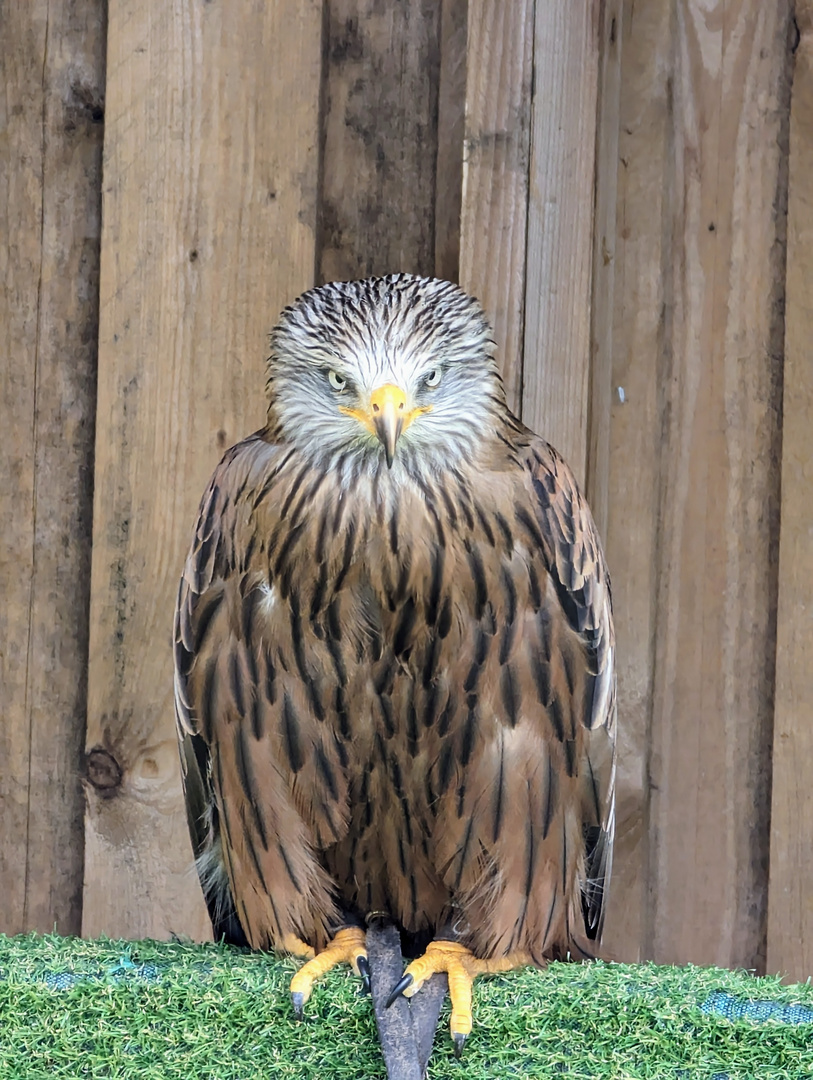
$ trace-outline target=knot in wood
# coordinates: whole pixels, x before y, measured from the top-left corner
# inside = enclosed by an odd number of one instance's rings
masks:
[[[121,784],[123,773],[121,766],[109,751],[101,747],[95,747],[86,756],[86,769],[88,782],[96,789],[101,796],[108,798],[116,794]]]

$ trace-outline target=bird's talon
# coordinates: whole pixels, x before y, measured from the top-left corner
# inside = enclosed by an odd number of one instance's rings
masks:
[[[302,1019],[304,1005],[310,995],[314,982],[340,963],[350,964],[357,973],[362,974],[359,963],[362,958],[366,958],[365,947],[365,935],[361,929],[354,927],[346,927],[339,930],[334,937],[321,952],[302,966],[293,977],[290,984],[290,990],[294,1009],[297,1019]]]
[[[356,965],[362,980],[362,994],[371,994],[371,979],[369,961],[366,955],[359,955],[356,959]]]
[[[386,1002],[385,1008],[390,1008],[400,995],[401,997],[407,989],[413,984],[415,978],[410,974],[405,974],[399,981],[392,990]]]
[[[452,1036],[454,1044],[454,1049],[455,1057],[459,1059],[461,1057],[463,1048],[467,1039],[467,1035],[459,1032],[453,1032]]]

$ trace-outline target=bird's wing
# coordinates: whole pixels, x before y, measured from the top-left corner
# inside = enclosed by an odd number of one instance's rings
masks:
[[[584,751],[579,770],[585,850],[585,868],[582,891],[585,926],[589,938],[600,939],[605,911],[604,899],[610,876],[614,833],[616,704],[615,646],[610,579],[600,540],[592,515],[568,465],[550,445],[535,437],[525,454],[535,519],[538,526],[544,560],[567,622],[582,640],[587,667],[584,696],[572,704],[584,730]]]
[[[234,571],[234,562],[229,540],[234,524],[224,492],[229,487],[229,473],[241,447],[234,447],[227,452],[209,483],[200,504],[192,541],[179,587],[174,624],[174,704],[187,818],[197,867],[216,939],[224,938],[231,944],[245,944],[246,940],[236,914],[223,859],[220,818],[213,781],[211,747],[212,732],[203,733],[199,703],[190,692],[190,677],[200,665],[200,653],[205,647],[212,622],[224,601],[224,583]]]
[[[278,943],[287,933],[302,936],[302,925],[329,920],[335,911],[326,876],[313,854],[319,831],[338,830],[336,806],[310,805],[298,792],[299,780],[308,791],[310,774],[317,768],[329,769],[329,752],[307,725],[316,723],[309,714],[289,618],[294,603],[278,604],[283,539],[275,561],[268,548],[282,532],[281,496],[292,487],[289,450],[272,444],[260,432],[227,451],[204,493],[179,589],[174,630],[175,708],[188,820],[198,869],[216,933],[239,941],[241,928],[253,946]],[[288,734],[283,741],[273,735],[281,729]],[[304,745],[315,747],[311,755],[302,754]],[[295,515],[290,513],[283,524],[287,529]]]

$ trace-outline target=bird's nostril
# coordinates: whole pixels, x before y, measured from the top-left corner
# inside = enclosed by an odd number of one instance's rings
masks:
[[[380,410],[380,409],[379,405],[374,403],[373,406],[373,412],[377,414]]]
[[[405,406],[403,402],[401,402],[398,407],[399,409],[399,411],[403,411]]]

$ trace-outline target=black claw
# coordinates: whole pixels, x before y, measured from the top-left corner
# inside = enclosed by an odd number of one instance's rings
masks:
[[[300,992],[295,992],[291,994],[292,1002],[295,1018],[299,1021],[303,1020],[304,1014],[304,994]]]
[[[361,955],[356,958],[356,962],[362,981],[362,994],[371,994],[371,979],[369,961],[366,956]]]
[[[388,914],[382,911],[375,911],[367,914],[366,918],[366,922],[368,929],[375,928],[382,928],[391,924]]]
[[[389,996],[385,1004],[385,1008],[390,1008],[399,996],[403,995],[404,991],[415,981],[411,974],[405,974],[394,987]]]
[[[467,1035],[460,1033],[453,1033],[452,1037],[453,1037],[455,1057],[459,1059],[461,1057],[463,1048],[467,1039]]]

